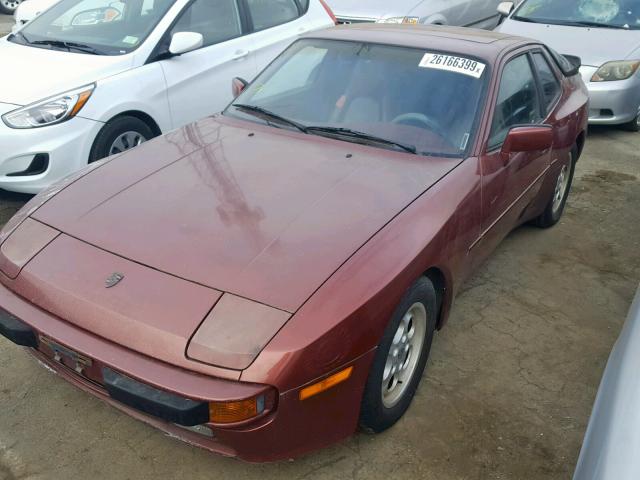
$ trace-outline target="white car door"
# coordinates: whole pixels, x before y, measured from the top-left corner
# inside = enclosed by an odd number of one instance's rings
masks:
[[[311,28],[305,14],[308,1],[302,0],[245,0],[248,8],[249,21],[253,27],[254,32],[249,37],[251,41],[256,65],[258,72],[264,68],[299,36]]]
[[[223,110],[232,99],[231,80],[237,76],[251,81],[257,73],[255,62],[251,52],[251,40],[245,35],[246,25],[241,16],[237,0],[195,0],[181,14],[164,41],[168,43],[173,33],[180,32],[200,32],[204,38],[203,48],[160,61],[167,84],[167,93],[171,111],[173,127],[176,128]]]

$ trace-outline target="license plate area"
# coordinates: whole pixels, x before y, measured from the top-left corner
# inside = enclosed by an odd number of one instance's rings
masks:
[[[85,356],[54,341],[47,337],[40,335],[39,337],[40,351],[56,363],[66,367],[71,370],[76,374],[85,378],[95,383],[101,384],[102,380],[99,368],[91,358]]]

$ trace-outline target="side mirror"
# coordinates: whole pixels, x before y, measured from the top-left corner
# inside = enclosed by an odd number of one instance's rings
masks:
[[[194,32],[178,32],[173,34],[169,48],[170,54],[176,56],[198,49],[204,44],[204,39],[202,34]]]
[[[502,154],[507,156],[513,153],[525,152],[542,151],[551,148],[553,141],[553,130],[551,126],[543,125],[539,126],[531,126],[515,127],[510,130],[502,146]]]
[[[502,2],[497,6],[497,11],[504,17],[506,17],[510,15],[513,10],[514,6],[514,2]]]
[[[570,63],[572,68],[564,72],[567,76],[572,76],[578,74],[580,70],[581,64],[582,66],[582,61],[580,57],[571,55],[563,55],[568,62]]]
[[[239,77],[235,77],[232,81],[232,93],[234,98],[237,98],[245,89],[248,85],[247,81]]]

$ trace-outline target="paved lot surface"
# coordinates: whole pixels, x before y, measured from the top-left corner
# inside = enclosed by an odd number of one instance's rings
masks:
[[[8,15],[0,14],[0,36],[4,36],[5,34],[9,33],[13,24],[13,17]]]
[[[569,207],[561,224],[547,232],[525,226],[513,233],[459,295],[449,325],[437,335],[425,378],[410,411],[398,425],[381,436],[357,435],[344,443],[292,462],[267,465],[249,465],[188,447],[124,415],[68,385],[39,366],[25,352],[0,339],[0,479],[200,479],[309,478],[332,479],[568,479],[573,470],[599,380],[608,355],[620,329],[640,277],[640,136],[611,129],[594,129],[579,165]],[[24,201],[24,197],[0,193],[0,222],[4,222]]]

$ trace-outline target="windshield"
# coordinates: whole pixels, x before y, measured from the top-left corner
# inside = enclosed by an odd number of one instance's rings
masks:
[[[477,114],[482,99],[488,72],[484,63],[477,59],[412,48],[342,41],[306,39],[298,41],[265,70],[226,110],[225,114],[267,123],[282,128],[296,128],[306,133],[336,137],[342,140],[427,155],[462,157],[473,141]]]
[[[630,29],[640,29],[640,0],[525,0],[513,16],[513,20],[530,21],[540,23],[546,23],[567,25]]]
[[[122,55],[136,49],[147,37],[166,13],[175,0],[62,0],[28,24],[18,33],[10,37],[10,41],[45,48],[49,48],[81,53],[88,53],[106,55]]]

